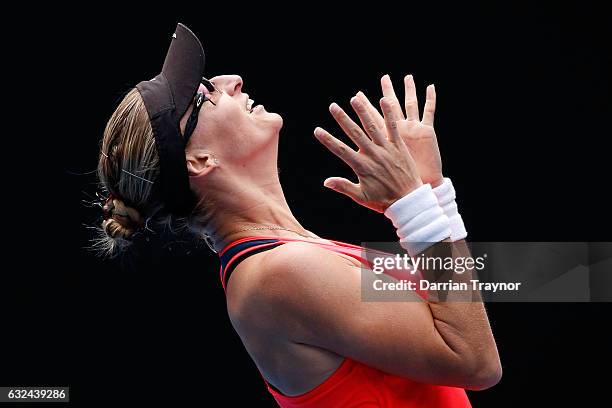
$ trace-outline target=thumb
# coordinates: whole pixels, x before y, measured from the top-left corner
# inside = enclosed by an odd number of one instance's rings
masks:
[[[348,196],[357,202],[357,197],[359,197],[361,190],[359,184],[354,183],[344,178],[336,177],[330,177],[323,182],[324,186],[340,193]]]

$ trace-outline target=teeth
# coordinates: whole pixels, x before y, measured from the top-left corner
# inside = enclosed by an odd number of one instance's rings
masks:
[[[252,105],[253,107],[254,100],[250,99],[248,99],[247,105],[246,107],[248,111],[251,111],[252,109]]]

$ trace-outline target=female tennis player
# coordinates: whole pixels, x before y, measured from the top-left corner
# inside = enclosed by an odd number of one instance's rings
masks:
[[[128,244],[136,232],[172,218],[182,218],[201,233],[221,260],[220,279],[227,296],[227,308],[231,322],[258,368],[269,391],[281,407],[470,407],[465,389],[480,390],[493,386],[501,377],[500,359],[482,302],[444,302],[415,298],[404,302],[364,302],[361,297],[361,280],[376,278],[358,246],[318,236],[301,225],[286,202],[277,169],[278,142],[283,118],[257,104],[243,90],[244,80],[235,74],[204,78],[204,52],[198,38],[180,23],[174,33],[161,73],[149,81],[141,82],[123,98],[104,131],[98,173],[108,196],[104,204],[104,242],[109,253]],[[380,102],[381,112],[360,92],[349,102],[362,124],[357,125],[339,105],[333,103],[329,111],[358,149],[350,147],[321,128],[314,129],[316,139],[354,170],[359,183],[336,177],[327,178],[325,186],[346,195],[359,204],[385,215],[395,226],[402,245],[413,256],[440,242],[451,242],[465,252],[465,230],[457,209],[451,181],[442,176],[442,166],[433,125],[436,99],[434,87],[428,86],[424,112],[420,118],[413,77],[405,77],[405,113],[399,103],[388,75],[381,79],[383,98]]]

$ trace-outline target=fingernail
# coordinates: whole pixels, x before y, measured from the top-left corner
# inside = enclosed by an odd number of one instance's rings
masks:
[[[338,111],[339,109],[338,105],[336,103],[332,103],[329,108],[330,112],[334,113]]]
[[[333,182],[325,180],[324,183],[323,183],[325,187],[330,188],[334,188],[334,186],[335,186]]]

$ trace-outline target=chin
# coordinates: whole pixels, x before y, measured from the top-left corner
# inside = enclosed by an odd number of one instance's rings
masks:
[[[252,113],[253,114],[248,115],[254,126],[260,131],[266,133],[270,132],[278,134],[283,125],[283,119],[279,114],[266,111],[263,106],[256,106],[257,111]]]
[[[278,125],[278,129],[282,128],[283,124],[283,119],[281,115],[276,113],[270,113],[274,118]]]
[[[271,127],[273,127],[278,131],[282,128],[283,124],[283,120],[280,114],[269,112],[265,112],[263,116],[265,115],[265,119],[264,119],[268,124]]]

